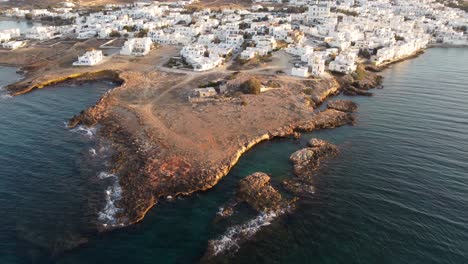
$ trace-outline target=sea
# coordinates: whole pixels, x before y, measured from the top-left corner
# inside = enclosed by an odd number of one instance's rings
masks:
[[[15,97],[8,96],[5,91],[0,91],[0,213],[0,263],[197,263],[203,255],[210,239],[220,246],[230,242],[230,254],[223,258],[224,263],[468,263],[468,48],[431,48],[417,58],[394,64],[382,72],[384,89],[375,89],[372,97],[337,97],[356,101],[359,105],[356,125],[304,134],[300,140],[282,139],[261,143],[245,154],[227,176],[213,189],[188,196],[164,200],[157,204],[141,223],[125,228],[102,233],[96,231],[96,226],[112,218],[113,202],[119,197],[118,175],[110,175],[107,144],[96,139],[96,128],[67,129],[66,120],[93,104],[115,84],[104,82],[60,84]],[[239,180],[254,172],[260,171],[272,175],[272,185],[280,186],[282,180],[293,177],[289,155],[302,147],[313,137],[327,140],[339,146],[340,154],[324,164],[315,181],[315,193],[301,198],[295,211],[274,218],[257,216],[248,210],[234,221],[217,221],[217,211],[234,195]],[[0,67],[0,86],[4,86],[22,77],[12,68]],[[233,241],[232,234],[246,229],[253,234],[248,241]]]

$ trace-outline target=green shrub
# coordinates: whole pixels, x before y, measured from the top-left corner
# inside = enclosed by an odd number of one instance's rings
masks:
[[[259,94],[261,90],[261,86],[262,86],[259,80],[255,78],[250,78],[250,79],[244,82],[240,87],[242,92],[246,94]]]

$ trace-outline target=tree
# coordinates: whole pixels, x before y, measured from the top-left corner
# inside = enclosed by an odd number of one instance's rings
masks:
[[[371,55],[367,49],[360,49],[358,55],[360,57],[367,58],[365,59],[370,59],[371,57]]]
[[[147,37],[148,33],[148,29],[140,29],[140,30],[136,35],[136,37],[140,38]]]
[[[242,92],[246,94],[259,94],[261,91],[261,83],[258,79],[254,78],[250,78],[250,79],[241,84],[241,86],[240,87]]]
[[[31,13],[27,13],[26,15],[25,13],[25,19],[28,20],[32,20],[33,17]]]
[[[111,37],[119,37],[122,35],[117,31],[113,31],[108,35]]]

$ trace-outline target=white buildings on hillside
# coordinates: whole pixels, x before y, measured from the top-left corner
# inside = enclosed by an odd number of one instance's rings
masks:
[[[152,42],[151,38],[147,37],[143,37],[145,38],[132,38],[126,41],[120,52],[121,55],[132,56],[143,56],[147,55],[150,51],[152,46]]]
[[[87,52],[81,56],[78,57],[78,61],[74,62],[73,65],[74,66],[93,66],[99,64],[104,59],[102,51],[98,50],[93,50]]]
[[[121,55],[143,56],[149,53],[153,42],[163,45],[181,45],[185,47],[181,52],[186,61],[197,70],[207,70],[218,66],[231,55],[246,59],[265,55],[287,44],[291,44],[285,49],[287,53],[301,58],[301,65],[308,65],[308,74],[321,75],[325,69],[324,62],[336,56],[335,60],[330,62],[328,70],[348,73],[355,70],[354,50],[361,50],[360,56],[368,58],[372,53],[371,61],[378,65],[404,57],[426,47],[427,43],[444,43],[450,45],[468,45],[467,31],[468,23],[468,15],[463,11],[447,7],[433,0],[414,1],[408,0],[389,1],[385,0],[342,0],[338,1],[322,0],[290,0],[287,6],[275,7],[254,6],[248,9],[187,10],[186,6],[190,1],[183,0],[169,3],[153,1],[123,5],[107,5],[103,11],[87,13],[81,12],[70,5],[58,8],[24,10],[16,8],[1,11],[2,15],[14,17],[23,17],[31,15],[35,19],[47,16],[69,19],[71,25],[34,27],[25,31],[22,36],[27,39],[44,40],[66,36],[85,40],[95,38],[105,38],[121,36],[129,39],[122,48]],[[0,42],[8,42],[10,47],[17,47],[11,40],[20,40],[19,31],[0,31]],[[304,67],[291,70],[296,75],[306,75]],[[261,2],[282,2],[279,0],[255,0]],[[333,48],[320,52],[323,47]],[[134,38],[146,34],[147,38]]]
[[[57,29],[55,27],[51,27],[37,26],[39,27],[34,27],[26,30],[25,33],[25,38],[29,39],[40,40],[46,40],[51,39],[56,37],[60,37],[59,35],[55,35]]]
[[[348,52],[350,53],[342,53],[336,57],[334,61],[330,62],[329,66],[329,70],[332,71],[348,74],[352,73],[352,72],[356,71],[357,67],[356,63],[355,63],[357,55],[358,54],[354,53]]]
[[[205,71],[210,70],[222,64],[224,60],[224,58],[213,52],[209,52],[203,45],[195,44],[191,44],[193,45],[188,45],[183,47],[180,53],[187,63],[191,65],[194,71]]]
[[[317,0],[315,3],[309,6],[307,14],[307,21],[308,23],[319,22],[323,21],[331,15],[330,9],[330,3],[327,1],[319,1]]]
[[[0,31],[0,43],[3,42],[7,42],[11,40],[12,39],[20,37],[20,29],[16,28],[14,29],[8,29]]]

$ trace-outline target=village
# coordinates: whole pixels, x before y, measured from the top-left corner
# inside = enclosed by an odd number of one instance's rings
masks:
[[[114,56],[142,57],[161,46],[175,46],[179,54],[171,58],[165,65],[168,70],[173,69],[198,72],[213,71],[222,66],[247,64],[251,61],[265,61],[274,56],[287,56],[287,74],[304,78],[321,78],[330,73],[339,74],[350,74],[356,71],[359,62],[380,66],[408,57],[432,45],[468,46],[468,15],[464,11],[447,7],[432,0],[413,1],[405,0],[390,1],[346,0],[334,2],[330,1],[292,0],[285,4],[280,1],[255,0],[249,9],[212,9],[199,7],[192,1],[137,3],[121,5],[108,4],[99,11],[81,9],[71,2],[64,2],[54,8],[29,10],[14,8],[3,11],[2,16],[16,19],[60,21],[60,25],[50,24],[32,27],[23,31],[17,28],[0,31],[0,41],[4,49],[14,50],[48,41],[100,39],[105,41],[107,45],[118,45],[118,52],[104,54],[100,46],[89,50],[77,58],[73,66],[95,66]],[[213,96],[211,92],[198,93],[202,95]]]

